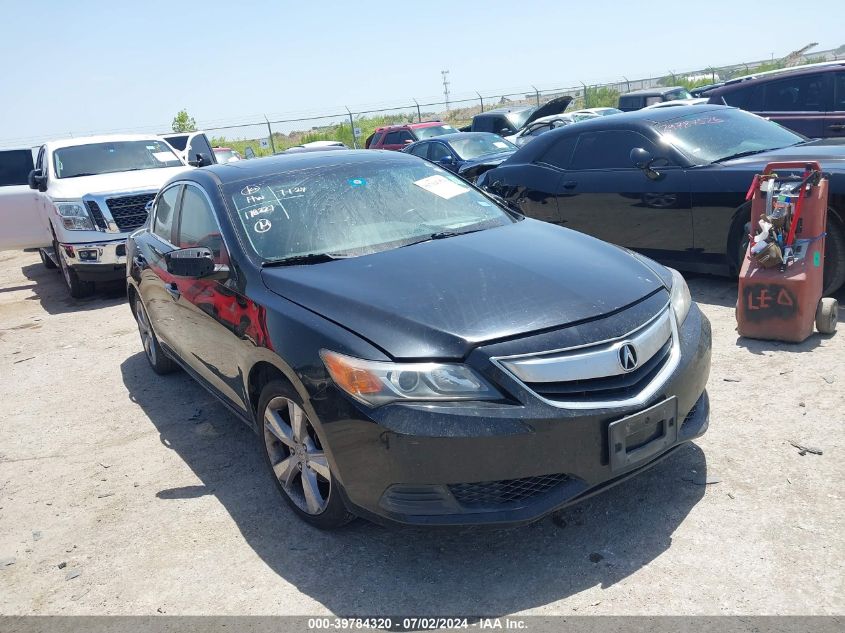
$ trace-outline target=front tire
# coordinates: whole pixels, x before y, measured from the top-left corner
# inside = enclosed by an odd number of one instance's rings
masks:
[[[39,254],[42,262],[45,268],[52,270],[58,268],[51,258],[47,255],[43,249],[39,249]]]
[[[76,298],[84,298],[94,293],[94,283],[89,281],[81,281],[76,273],[64,260],[61,254],[58,255],[61,270],[66,286],[71,297]]]
[[[258,409],[259,433],[264,459],[281,495],[298,516],[308,523],[320,529],[329,530],[341,527],[354,518],[347,510],[338,490],[339,485],[332,473],[325,451],[293,388],[281,381],[271,381],[261,392]]]

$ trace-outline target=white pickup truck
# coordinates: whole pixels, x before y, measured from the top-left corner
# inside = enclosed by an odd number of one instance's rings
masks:
[[[148,212],[147,206],[164,183],[175,174],[190,168],[161,137],[141,135],[108,135],[50,141],[39,148],[33,166],[31,150],[0,150],[0,250],[38,248],[43,262],[49,268],[60,267],[71,296],[81,297],[93,292],[95,282],[122,279],[126,273],[126,239],[130,233],[145,223]],[[194,163],[199,166],[213,162],[213,156],[202,156]]]

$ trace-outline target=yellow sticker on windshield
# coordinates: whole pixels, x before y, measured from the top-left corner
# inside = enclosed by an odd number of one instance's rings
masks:
[[[469,189],[460,185],[441,175],[433,175],[414,182],[414,184],[444,199],[450,199],[459,195],[467,193]]]

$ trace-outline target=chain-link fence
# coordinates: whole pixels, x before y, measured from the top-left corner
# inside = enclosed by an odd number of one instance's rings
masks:
[[[435,98],[410,98],[403,104],[348,107],[340,107],[324,112],[315,112],[259,117],[238,121],[207,121],[201,127],[212,140],[214,145],[227,146],[247,155],[264,156],[310,141],[323,140],[341,141],[350,147],[363,147],[366,139],[376,128],[384,125],[431,120],[440,120],[458,127],[468,124],[474,115],[497,107],[523,105],[541,105],[554,98],[566,95],[573,97],[573,108],[616,107],[619,94],[657,86],[706,84],[772,67],[782,67],[788,60],[791,65],[810,62],[845,59],[845,46],[837,49],[776,60],[766,60],[681,72],[668,71],[666,75],[630,80],[624,77],[617,81],[602,83],[581,83],[568,87],[539,89],[535,87],[458,94],[446,101]],[[36,146],[45,139],[0,139],[0,147]],[[169,125],[129,128],[119,131],[130,132],[163,133]],[[50,138],[66,138],[71,134],[58,134]]]

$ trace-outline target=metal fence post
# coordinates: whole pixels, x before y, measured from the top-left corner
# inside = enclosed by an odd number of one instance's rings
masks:
[[[477,95],[480,101],[481,112],[483,113],[484,111],[484,104],[483,97],[479,94],[481,93],[476,92]]]
[[[532,84],[532,88],[533,88],[535,92],[536,102],[537,107],[541,106],[540,105],[540,97],[538,89],[534,86]]]
[[[271,147],[272,154],[275,154],[275,147],[273,137],[272,129],[269,121],[265,113],[264,117],[267,125],[268,131],[268,136]]]
[[[413,100],[416,106],[417,111],[418,115],[418,122],[422,122],[421,116],[421,112],[420,107],[416,99],[414,98]]]
[[[623,76],[623,78],[625,81],[627,85],[627,91],[630,92],[631,92],[630,81],[626,78],[628,77]]]
[[[353,140],[353,145],[354,149],[358,149],[357,139],[355,135],[355,129],[353,116],[349,108],[345,106],[347,110],[350,122],[352,138]]]
[[[586,85],[582,81],[581,84],[582,85],[584,90],[583,94],[584,98],[584,107],[587,108],[589,107],[588,89]]]

